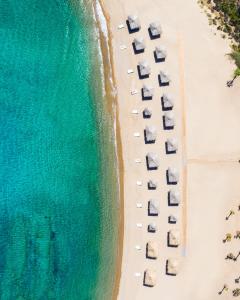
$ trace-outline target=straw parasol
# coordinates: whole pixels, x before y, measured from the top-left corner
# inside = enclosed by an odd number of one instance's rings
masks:
[[[152,111],[150,109],[146,108],[143,110],[143,117],[146,118],[151,118],[152,114]]]
[[[148,170],[154,170],[158,169],[159,165],[159,162],[158,157],[156,153],[149,152],[146,157],[147,165]]]
[[[152,86],[147,86],[149,85],[144,84],[142,90],[142,96],[143,100],[148,100],[152,99],[154,92],[154,90]]]
[[[165,130],[170,130],[174,129],[175,123],[174,115],[173,112],[168,112],[164,114],[163,119],[163,125]]]
[[[164,86],[169,85],[170,81],[170,77],[168,73],[164,71],[160,71],[159,76],[159,80],[160,86]]]
[[[133,42],[133,45],[134,51],[137,55],[137,53],[141,53],[144,52],[146,46],[143,38],[135,38]]]
[[[180,234],[179,230],[170,230],[168,233],[168,246],[171,247],[178,247],[180,244]]]
[[[157,259],[158,255],[158,247],[156,242],[154,241],[150,241],[147,243],[146,250],[146,257],[152,259]]]
[[[157,135],[156,127],[154,126],[146,126],[144,131],[145,143],[147,144],[151,143],[155,143]]]
[[[140,79],[146,78],[149,77],[151,70],[150,66],[149,65],[146,61],[141,61],[140,63],[139,61],[138,67],[138,71]]]
[[[177,184],[179,180],[179,173],[176,168],[168,168],[167,173],[167,183],[170,184]]]
[[[230,242],[232,239],[232,234],[231,233],[227,233],[225,239],[223,239],[224,244],[226,242]]]
[[[170,275],[176,276],[178,274],[179,268],[179,264],[178,260],[173,258],[169,258],[167,261],[167,266],[166,270],[167,268],[166,272],[169,276]]]
[[[180,194],[178,190],[170,190],[168,193],[168,202],[169,206],[178,206],[180,202]]]
[[[158,38],[160,37],[162,33],[162,29],[159,23],[155,22],[151,22],[153,23],[150,23],[148,31],[149,31],[150,38],[153,39]]]
[[[172,110],[172,109],[174,105],[174,100],[171,94],[165,93],[162,96],[161,100],[162,104],[162,108],[164,111],[168,110]]]
[[[234,237],[236,239],[240,239],[240,231],[238,230],[237,229],[236,234]]]
[[[159,46],[155,47],[154,55],[156,63],[157,62],[161,62],[165,61],[165,60],[167,56],[167,51],[165,47],[163,46]]]
[[[177,152],[178,148],[178,142],[176,138],[169,138],[168,140],[167,138],[166,145],[166,153],[169,154],[173,154]]]
[[[159,203],[155,200],[152,199],[148,201],[148,212],[150,216],[158,216],[159,212]]]
[[[176,224],[177,222],[177,217],[173,215],[170,215],[168,218],[169,223],[172,224]]]
[[[154,270],[147,269],[146,271],[145,269],[144,276],[144,285],[150,287],[152,287],[156,285],[156,280],[157,276],[156,275],[156,271]]]
[[[155,233],[157,231],[157,227],[155,223],[150,223],[148,226],[148,232]]]
[[[148,188],[149,190],[153,190],[157,189],[157,182],[153,181],[154,180],[149,180],[148,183]]]
[[[240,289],[238,288],[237,288],[233,290],[232,293],[234,297],[239,297],[240,295]]]
[[[137,15],[129,15],[127,19],[127,24],[129,32],[132,33],[140,30],[141,29],[141,25],[139,19]]]

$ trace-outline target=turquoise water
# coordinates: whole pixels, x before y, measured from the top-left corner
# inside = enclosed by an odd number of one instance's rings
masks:
[[[0,205],[0,300],[41,299],[64,299],[71,300],[106,299],[111,292],[107,290],[107,283],[99,289],[98,284],[103,274],[107,282],[112,269],[115,228],[113,222],[116,207],[110,204],[115,191],[107,192],[107,171],[110,166],[106,166],[107,156],[113,159],[113,150],[110,144],[108,155],[104,151],[100,137],[104,135],[105,142],[111,142],[110,134],[103,134],[107,123],[103,112],[97,114],[97,110],[102,108],[95,103],[102,100],[99,66],[91,61],[96,52],[94,46],[92,21],[87,7],[69,0],[0,0],[0,174],[1,178]],[[108,256],[109,265],[104,267]]]

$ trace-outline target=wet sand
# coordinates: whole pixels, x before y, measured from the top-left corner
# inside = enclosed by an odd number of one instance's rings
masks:
[[[117,163],[118,171],[117,169],[119,187],[118,188],[119,196],[118,194],[119,205],[118,228],[118,243],[116,248],[117,254],[116,265],[114,277],[115,277],[112,295],[112,299],[117,299],[119,291],[119,287],[121,275],[121,270],[123,251],[124,218],[124,197],[123,199],[124,183],[123,176],[124,170],[124,166],[122,154],[122,143],[120,133],[119,113],[119,109],[117,101],[116,90],[116,81],[115,76],[113,59],[112,36],[111,32],[110,27],[109,17],[101,2],[99,2],[103,14],[107,24],[108,36],[107,40],[105,36],[98,16],[97,7],[96,8],[97,3],[94,4],[94,8],[96,17],[97,25],[99,29],[100,44],[104,65],[104,72],[105,86],[104,88],[106,93],[107,107],[108,112],[112,115],[113,121],[115,124],[115,135],[116,143],[117,159]]]

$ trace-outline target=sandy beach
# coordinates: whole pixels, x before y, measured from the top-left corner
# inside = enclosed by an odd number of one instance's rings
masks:
[[[117,106],[123,165],[123,205],[124,209],[123,242],[123,253],[117,299],[122,300],[162,299],[166,300],[179,299],[189,300],[193,298],[197,300],[232,299],[232,289],[239,287],[233,280],[239,276],[240,259],[234,262],[224,259],[230,251],[236,255],[240,249],[239,240],[234,239],[230,242],[222,243],[226,233],[235,234],[236,230],[240,230],[240,212],[237,207],[240,203],[240,166],[239,162],[240,156],[240,79],[236,80],[233,87],[228,88],[225,83],[231,79],[234,67],[226,55],[231,51],[228,40],[221,37],[221,33],[208,24],[208,19],[195,0],[172,0],[166,1],[158,0],[120,1],[102,0],[111,35],[114,77],[117,90]],[[174,130],[163,130],[161,95],[166,92],[172,94],[175,100],[174,113],[176,125]],[[167,195],[170,188],[166,182],[166,170],[170,167],[177,168],[181,177],[176,187],[181,195],[180,206],[172,207],[168,205]],[[126,19],[129,14],[137,14],[141,22],[141,31],[129,35],[126,25]],[[170,258],[177,258],[180,264],[178,276],[166,276],[166,260]],[[145,157],[148,152],[157,153],[160,163],[158,170],[147,171]],[[173,229],[180,230],[180,246],[176,248],[167,247],[167,232]],[[151,73],[148,79],[138,80],[137,64],[145,59],[151,67]],[[143,276],[146,269],[156,270],[157,278],[156,286],[150,288],[143,285]],[[160,22],[163,32],[160,39],[150,40],[148,32],[150,22]],[[153,125],[157,128],[157,138],[154,144],[144,144],[144,128]],[[150,241],[157,241],[159,253],[157,260],[146,259],[146,244]],[[135,37],[143,37],[147,46],[143,53],[135,55],[131,44]],[[155,63],[153,53],[156,46],[165,46],[167,50],[167,58],[165,62]],[[166,155],[165,142],[170,138],[175,138],[179,141],[177,154]],[[150,84],[154,89],[153,100],[142,101],[141,96],[142,84]],[[158,217],[148,216],[148,203],[149,199],[157,199],[160,204]],[[159,87],[158,76],[160,70],[168,71],[172,82],[166,87]],[[150,179],[158,182],[157,190],[148,190],[147,184]],[[147,227],[150,222],[156,223],[158,230],[154,233],[148,233]],[[147,106],[152,112],[152,118],[143,119],[142,112]],[[177,224],[169,224],[168,219],[171,214],[178,218]],[[222,296],[218,295],[224,284],[229,285],[229,290],[224,292]],[[235,212],[226,222],[225,218],[231,209]],[[118,29],[119,24],[125,24],[124,28]],[[135,95],[131,95],[132,90],[139,91]],[[129,68],[134,71],[128,74]],[[136,109],[138,114],[132,113]]]

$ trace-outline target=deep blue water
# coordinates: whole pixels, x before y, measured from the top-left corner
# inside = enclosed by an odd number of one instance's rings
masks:
[[[103,170],[99,136],[100,127],[96,113],[96,88],[100,90],[100,86],[93,88],[93,72],[92,55],[92,24],[87,18],[86,7],[66,0],[0,0],[0,173],[1,179],[0,202],[0,299],[6,300],[51,299],[83,300],[96,299],[95,290],[99,273],[101,254],[98,246],[102,239],[102,227],[103,203],[101,187],[103,183],[101,174]],[[111,215],[106,219],[111,222]]]

